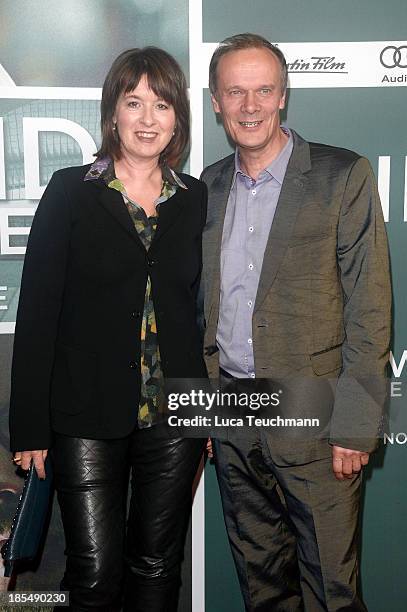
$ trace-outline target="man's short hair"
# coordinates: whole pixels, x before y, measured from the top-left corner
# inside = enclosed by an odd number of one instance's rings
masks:
[[[212,95],[216,96],[217,90],[217,71],[219,60],[226,54],[235,51],[253,48],[265,48],[271,51],[278,60],[281,68],[281,93],[284,94],[287,87],[288,73],[286,60],[284,55],[280,49],[265,38],[257,34],[249,33],[242,33],[227,38],[220,42],[213,55],[210,63],[209,72],[209,87]]]

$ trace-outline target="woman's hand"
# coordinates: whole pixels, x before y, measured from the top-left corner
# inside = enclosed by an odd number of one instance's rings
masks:
[[[28,470],[30,467],[32,460],[33,462],[39,478],[45,479],[46,475],[45,471],[44,462],[48,453],[48,449],[44,450],[17,451],[14,455],[13,461],[20,467],[24,470]]]

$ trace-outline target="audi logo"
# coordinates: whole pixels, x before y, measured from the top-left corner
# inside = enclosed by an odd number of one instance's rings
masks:
[[[380,61],[383,66],[390,69],[398,67],[401,68],[407,68],[407,45],[396,47],[392,45],[389,45],[382,50],[380,54]]]

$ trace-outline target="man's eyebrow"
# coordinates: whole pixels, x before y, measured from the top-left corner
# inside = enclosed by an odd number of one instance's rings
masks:
[[[269,84],[263,84],[256,88],[256,90],[265,89],[272,89],[272,90],[276,89],[276,85],[271,83],[267,83]],[[224,88],[227,90],[231,90],[236,89],[245,90],[246,88],[240,85],[235,84],[237,85],[228,85]]]

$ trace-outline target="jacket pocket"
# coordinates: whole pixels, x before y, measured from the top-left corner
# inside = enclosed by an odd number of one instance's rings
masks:
[[[312,368],[315,374],[319,376],[332,372],[341,368],[342,366],[342,344],[340,344],[322,351],[317,352],[310,355]]]

